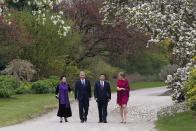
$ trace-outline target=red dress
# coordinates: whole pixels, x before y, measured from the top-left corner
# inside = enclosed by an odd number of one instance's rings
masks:
[[[130,89],[128,80],[118,80],[117,83],[117,87],[121,88],[125,88],[125,90],[118,91],[117,94],[117,104],[121,106],[126,104],[126,106],[129,98],[129,93]]]

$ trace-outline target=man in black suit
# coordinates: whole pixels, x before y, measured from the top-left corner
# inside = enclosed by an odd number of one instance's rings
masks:
[[[85,73],[86,72],[82,71],[80,73],[80,80],[77,80],[75,84],[75,99],[78,100],[79,104],[79,114],[81,122],[82,123],[87,121],[87,118],[89,106],[89,101],[92,95],[91,90],[91,88],[90,81],[86,79]]]
[[[97,102],[99,114],[99,123],[107,123],[107,109],[108,103],[111,99],[111,90],[109,82],[108,82],[105,80],[106,78],[104,74],[101,74],[100,76],[100,80],[95,83],[94,91],[94,95],[95,99]]]

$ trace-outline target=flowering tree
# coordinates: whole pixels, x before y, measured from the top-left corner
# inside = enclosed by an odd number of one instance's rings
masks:
[[[3,71],[0,71],[0,74],[6,74],[15,76],[19,81],[19,79],[22,80],[32,81],[34,76],[37,72],[35,69],[35,66],[31,63],[28,61],[23,60],[19,59],[15,59],[11,61]]]
[[[99,11],[105,16],[103,20],[103,24],[110,24],[115,25],[124,21],[129,25],[127,26],[132,26],[136,27],[140,30],[151,34],[151,38],[148,42],[147,47],[151,43],[158,43],[165,39],[171,39],[173,46],[173,54],[176,61],[180,68],[177,69],[177,72],[168,76],[168,80],[166,82],[168,83],[168,87],[173,89],[175,93],[172,95],[174,100],[180,101],[183,100],[183,95],[184,97],[183,91],[184,85],[183,87],[183,82],[187,80],[190,68],[196,65],[192,59],[196,53],[196,1],[194,0],[134,0],[129,0],[129,2],[124,0],[108,0],[103,3],[103,8]]]
[[[125,23],[121,23],[115,27],[111,25],[103,25],[102,23],[103,15],[99,13],[99,10],[102,6],[102,0],[75,0],[70,6],[70,4],[66,2],[62,2],[61,4],[57,6],[56,11],[60,10],[64,12],[65,17],[70,17],[75,23],[74,27],[80,32],[84,35],[83,36],[81,40],[83,48],[78,48],[81,49],[77,51],[78,56],[74,58],[77,62],[77,63],[81,63],[85,58],[89,57],[93,57],[98,55],[107,56],[112,56],[118,54],[118,56],[123,55],[123,56],[127,56],[135,54],[136,50],[139,50],[140,47],[144,47],[146,42],[147,42],[149,36],[148,36],[133,28],[126,28],[127,24]]]
[[[1,20],[9,24],[9,26],[12,22],[11,17],[10,8],[13,7],[19,10],[19,11],[24,9],[25,8],[29,8],[32,13],[32,15],[34,15],[36,20],[38,24],[45,24],[47,18],[52,21],[54,25],[58,28],[58,33],[60,37],[66,37],[68,32],[70,31],[71,27],[64,22],[63,13],[62,11],[57,12],[57,13],[53,11],[55,5],[56,5],[60,4],[62,0],[5,0],[7,1],[1,0],[0,3],[0,20]]]
[[[68,64],[70,69],[73,64],[75,69],[75,63],[73,59],[71,59],[75,54],[76,46],[80,43],[80,39],[81,35],[77,31],[72,28],[73,24],[72,20],[64,17],[64,13],[60,10],[55,10],[55,7],[62,1],[56,0],[0,0],[0,12],[1,17],[0,26],[0,62],[1,58],[7,62],[13,59],[18,58],[31,61],[36,67],[39,71],[37,76],[40,76],[59,75],[66,70],[67,72]],[[72,73],[71,70],[68,71]]]

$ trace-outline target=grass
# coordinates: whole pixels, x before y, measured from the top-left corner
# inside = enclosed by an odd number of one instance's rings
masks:
[[[163,82],[135,82],[130,84],[131,90],[141,89],[150,88],[157,87],[161,87],[167,85]],[[112,90],[112,92],[116,92],[116,87],[113,87]]]
[[[140,89],[149,88],[158,87],[165,86],[165,83],[163,82],[137,82],[135,83],[131,83],[131,88],[134,89]]]
[[[58,103],[54,96],[54,94],[27,94],[23,95],[17,95],[11,98],[6,98],[0,99],[0,127],[5,126],[6,126],[22,122],[29,119],[33,118],[49,111],[57,107]]]
[[[172,116],[161,118],[157,121],[156,122],[156,127],[158,130],[159,131],[196,131],[196,117],[193,117],[193,113],[189,112],[185,112],[183,113],[179,113],[174,116]]]

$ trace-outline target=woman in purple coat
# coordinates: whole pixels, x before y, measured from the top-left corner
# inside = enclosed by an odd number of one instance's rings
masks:
[[[57,85],[56,90],[56,97],[59,101],[59,107],[58,111],[57,116],[60,117],[60,122],[61,124],[63,122],[63,118],[64,116],[65,122],[68,122],[67,118],[72,116],[72,114],[70,104],[68,93],[71,91],[69,84],[66,82],[66,78],[65,76],[61,76],[60,79],[60,83]]]

